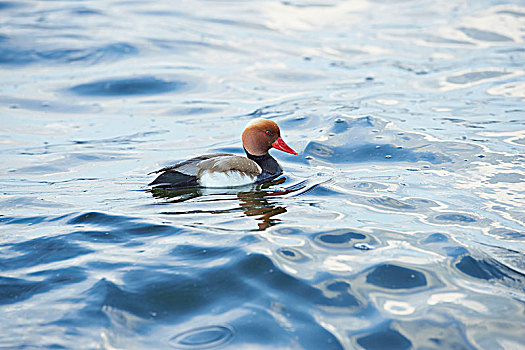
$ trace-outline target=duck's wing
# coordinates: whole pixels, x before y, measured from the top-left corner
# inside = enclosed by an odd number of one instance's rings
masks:
[[[199,169],[198,165],[201,161],[206,160],[217,157],[226,156],[232,156],[232,154],[224,153],[215,153],[211,154],[203,155],[186,160],[170,166],[165,167],[155,171],[148,173],[147,175],[159,173],[169,171],[176,171],[185,174],[185,175],[196,176]]]
[[[205,172],[215,173],[213,172],[220,172],[224,173],[237,172],[245,176],[256,177],[262,173],[262,168],[254,161],[243,156],[231,155],[224,155],[202,160],[195,165],[198,169],[197,176],[198,177]]]

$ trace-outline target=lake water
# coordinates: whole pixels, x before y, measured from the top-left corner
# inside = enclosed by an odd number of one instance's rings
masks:
[[[525,345],[525,4],[520,1],[492,0],[470,1],[391,0],[325,1],[0,1],[0,349],[523,349]],[[243,153],[239,138],[245,124],[259,116],[277,121],[284,138],[300,157],[272,150],[286,174],[270,187],[223,190],[149,191],[150,171],[196,155],[215,152]]]

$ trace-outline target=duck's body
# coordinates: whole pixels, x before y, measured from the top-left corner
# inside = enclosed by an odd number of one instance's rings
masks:
[[[256,119],[248,124],[242,135],[243,145],[246,153],[246,157],[225,153],[219,153],[199,156],[159,170],[153,173],[162,173],[148,185],[156,187],[181,188],[186,187],[234,187],[267,182],[282,174],[282,169],[276,160],[268,153],[269,149],[274,148],[297,155],[281,138],[279,128],[273,121],[262,119]]]

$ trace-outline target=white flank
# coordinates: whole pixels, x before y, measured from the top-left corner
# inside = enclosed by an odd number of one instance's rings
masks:
[[[256,178],[242,173],[238,171],[218,172],[203,171],[198,181],[201,186],[206,187],[213,187],[218,188],[243,186],[251,184],[255,182]]]

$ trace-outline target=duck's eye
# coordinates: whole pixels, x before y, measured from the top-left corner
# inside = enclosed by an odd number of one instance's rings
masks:
[[[271,135],[271,131],[270,130],[266,130],[265,132],[267,135]]]

